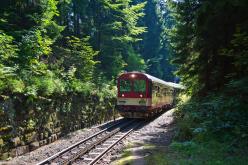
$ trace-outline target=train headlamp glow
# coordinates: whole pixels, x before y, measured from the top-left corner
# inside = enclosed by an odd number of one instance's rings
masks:
[[[137,76],[135,74],[131,74],[131,78],[135,78]]]
[[[123,97],[124,97],[124,94],[120,95]]]
[[[141,95],[140,93],[140,97],[143,97],[142,93]]]

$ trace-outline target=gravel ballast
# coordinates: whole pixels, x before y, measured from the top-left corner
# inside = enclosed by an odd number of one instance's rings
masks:
[[[121,164],[128,164],[131,162],[132,165],[142,165],[146,164],[146,162],[145,157],[153,153],[146,149],[150,147],[149,146],[160,148],[168,147],[168,146],[172,141],[175,131],[175,125],[173,115],[175,109],[170,109],[172,110],[167,111],[141,128],[132,133],[129,137],[127,137],[119,147],[114,150],[114,153],[108,155],[111,157],[109,158],[111,161],[105,163],[108,164],[114,165]],[[130,156],[129,154],[125,157],[123,157],[123,151],[124,149],[126,153],[128,150],[131,154]]]
[[[33,151],[20,156],[14,158],[8,161],[0,161],[0,165],[32,165],[37,163],[49,157],[62,150],[79,141],[92,135],[100,130],[105,128],[114,123],[114,121],[110,121],[103,124],[94,126],[90,128],[87,128],[73,132],[67,135],[48,145],[43,146]],[[118,118],[117,120],[122,120],[122,118]]]
[[[134,165],[140,165],[145,164],[145,158],[149,153],[144,148],[145,145],[150,145],[162,147],[167,146],[171,143],[174,132],[174,121],[173,117],[174,109],[173,109],[164,113],[155,119],[147,122],[147,123],[132,133],[127,137],[120,142],[109,151],[97,164],[106,165],[110,164],[113,165],[117,164],[122,158],[123,149],[127,150],[128,148],[132,154],[131,158]],[[0,164],[12,165],[28,165],[35,164],[56,153],[85,138],[95,133],[108,126],[114,122],[109,122],[108,124],[104,124],[100,126],[95,126],[91,128],[76,131],[48,145],[39,148],[31,152],[18,157],[13,158],[12,160],[6,161],[0,161]]]

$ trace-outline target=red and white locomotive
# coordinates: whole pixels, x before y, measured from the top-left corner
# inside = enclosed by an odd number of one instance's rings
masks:
[[[162,111],[173,107],[175,99],[175,96],[178,90],[183,89],[182,85],[170,82],[167,82],[147,74],[139,72],[129,72],[123,74],[118,77],[117,82],[118,91],[117,104],[117,108],[120,114],[125,117],[130,118],[144,118],[151,117],[157,114]]]

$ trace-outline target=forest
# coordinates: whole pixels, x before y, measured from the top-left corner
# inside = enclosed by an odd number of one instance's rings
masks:
[[[146,71],[151,74],[169,81],[173,81],[172,70],[175,70],[168,60],[168,51],[166,47],[166,41],[163,28],[166,24],[172,24],[164,19],[168,14],[162,12],[164,7],[157,2],[150,1],[146,2],[125,0],[112,1],[106,0],[95,0],[91,1],[69,0],[58,1],[54,0],[29,0],[25,1],[12,0],[3,2],[0,12],[1,18],[0,22],[1,36],[1,93],[5,95],[20,93],[31,97],[52,95],[55,93],[59,94],[69,92],[76,92],[85,89],[85,83],[96,88],[105,83],[110,84],[121,71]],[[53,82],[57,82],[55,86]]]
[[[0,144],[0,153],[5,153],[13,144],[9,139],[19,136],[21,140],[29,141],[26,136],[20,136],[22,131],[31,134],[33,130],[49,135],[51,125],[47,127],[43,126],[50,118],[48,114],[41,122],[36,115],[43,116],[46,109],[50,109],[54,113],[59,112],[74,116],[75,110],[89,118],[83,118],[88,121],[105,120],[109,117],[103,114],[114,112],[108,112],[106,107],[114,110],[115,89],[115,80],[118,75],[126,71],[142,71],[164,80],[174,82],[179,80],[186,88],[179,101],[175,117],[177,121],[177,132],[172,147],[172,151],[182,156],[177,160],[187,164],[197,161],[202,161],[202,164],[245,164],[248,145],[248,53],[248,0],[110,0],[9,0],[1,3],[0,10]],[[95,99],[99,101],[98,111],[90,110],[91,104]],[[78,104],[80,99],[88,100],[87,105]],[[102,117],[94,119],[94,114],[99,116],[100,112]],[[175,161],[172,155],[169,161]],[[190,159],[186,158],[185,154],[189,155]],[[204,157],[205,152],[210,155]],[[83,105],[85,109],[78,108]],[[74,122],[79,122],[81,117]],[[62,108],[56,108],[59,104]],[[211,160],[207,163],[203,162]]]

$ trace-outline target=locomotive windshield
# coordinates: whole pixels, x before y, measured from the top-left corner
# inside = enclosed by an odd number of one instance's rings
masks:
[[[146,92],[146,81],[144,80],[134,80],[134,85],[133,83],[134,87],[134,92],[142,92],[142,93]]]
[[[120,80],[120,92],[131,92],[131,81],[129,80]]]

